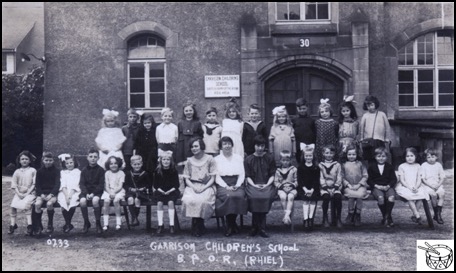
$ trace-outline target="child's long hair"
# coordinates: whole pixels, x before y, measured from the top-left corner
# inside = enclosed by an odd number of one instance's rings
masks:
[[[20,157],[24,155],[25,156],[29,158],[30,160],[29,166],[32,167],[32,163],[36,160],[36,158],[32,153],[27,150],[24,150],[17,156],[16,161],[17,168],[20,168],[21,166],[20,161]]]
[[[358,118],[355,107],[351,101],[343,101],[339,106],[339,112],[338,110],[339,119],[338,117],[339,124],[342,124],[344,120],[344,116],[341,113],[343,107],[347,107],[350,111],[350,118],[354,119],[352,120],[357,120]]]
[[[324,109],[328,109],[330,113],[330,118],[333,114],[333,111],[331,105],[326,101],[330,101],[328,99],[324,100],[323,99],[319,101],[321,101],[321,103],[318,108],[318,115],[321,119],[321,110]]]
[[[151,129],[152,128],[153,128],[156,123],[155,122],[153,115],[150,113],[146,113],[141,116],[141,126],[142,124],[141,128],[144,129],[144,126],[143,125],[145,121],[151,121],[152,125]]]
[[[345,156],[344,161],[348,162],[348,160],[347,155],[349,150],[355,150],[356,156],[356,161],[359,161],[361,158],[359,154],[359,150],[357,146],[352,143],[353,144],[349,144],[346,148],[346,151],[344,155]]]
[[[158,163],[156,169],[156,173],[160,175],[161,177],[163,174],[163,170],[162,159],[166,157],[166,158],[170,158],[170,164],[169,168],[171,172],[177,172],[174,161],[172,155],[172,151],[163,151],[159,156]]]
[[[416,148],[414,147],[407,147],[404,152],[403,156],[404,160],[404,162],[406,162],[406,158],[407,152],[410,152],[414,154],[415,156],[415,162],[413,163],[420,163],[420,157],[418,152]]]
[[[274,116],[274,118],[273,122],[274,126],[276,126],[280,125],[279,121],[278,120],[278,116],[284,114],[285,114],[286,118],[286,122],[285,124],[289,126],[293,126],[291,125],[291,121],[285,106],[281,105],[283,106],[278,106],[274,108],[272,112]]]
[[[236,99],[235,98],[231,98],[227,104],[226,102],[225,109],[225,118],[230,119],[229,114],[230,110],[234,110],[236,113],[236,118],[234,118],[240,121],[240,122],[242,121],[242,117],[240,107],[238,104]]]
[[[317,158],[315,154],[315,150],[314,147],[306,147],[302,150],[301,151],[301,160],[300,164],[305,165],[305,153],[312,153],[313,157],[312,162],[312,166],[317,167],[318,165],[318,163]]]
[[[186,117],[184,113],[184,109],[189,106],[192,107],[193,111],[194,111],[192,120],[199,120],[198,113],[197,115],[196,105],[190,101],[189,101],[185,103],[184,102],[182,109],[182,119],[185,120],[186,120]]]
[[[66,164],[66,160],[71,159],[72,159],[74,163],[74,167],[76,170],[79,166],[79,163],[74,156],[75,155],[69,154],[62,154],[57,157],[60,159],[61,163],[62,169],[65,170],[67,169]]]

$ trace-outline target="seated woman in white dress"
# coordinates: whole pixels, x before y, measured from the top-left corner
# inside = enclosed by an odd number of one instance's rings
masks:
[[[200,138],[195,138],[190,141],[190,148],[193,154],[193,156],[187,159],[183,173],[183,177],[185,180],[186,187],[183,194],[182,203],[183,214],[187,217],[192,217],[192,235],[199,237],[204,233],[205,229],[204,224],[204,220],[209,218],[214,214],[215,206],[215,189],[214,185],[215,180],[216,164],[214,158],[211,156],[204,153],[205,147],[204,141]]]

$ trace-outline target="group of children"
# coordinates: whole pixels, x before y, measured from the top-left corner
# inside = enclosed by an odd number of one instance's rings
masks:
[[[161,112],[162,123],[157,125],[152,115],[131,109],[127,113],[128,123],[119,129],[118,112],[104,109],[102,126],[95,140],[98,149],[90,149],[87,156],[88,165],[80,172],[76,159],[70,153],[58,156],[62,163],[61,172],[54,165],[54,158],[51,152],[43,153],[41,168],[37,171],[29,165],[36,159],[26,150],[18,156],[19,167],[13,175],[12,188],[15,193],[11,206],[11,225],[8,233],[12,234],[17,227],[16,221],[17,209],[24,210],[27,217],[27,234],[41,234],[43,227],[41,222],[42,208],[46,207],[49,220],[46,232],[53,232],[54,202],[60,203],[65,221],[63,231],[67,233],[74,228],[71,222],[76,206],[80,206],[84,221],[83,233],[86,233],[91,226],[88,216],[87,202],[93,203],[97,233],[108,229],[110,202],[114,203],[117,230],[121,228],[120,200],[127,200],[134,226],[139,225],[138,217],[141,201],[153,196],[158,202],[158,233],[163,232],[163,204],[168,205],[170,232],[174,234],[174,204],[180,195],[178,174],[188,158],[192,156],[189,141],[195,137],[203,139],[207,154],[214,156],[219,154],[219,140],[225,135],[233,140],[233,153],[245,158],[255,153],[254,139],[257,135],[269,140],[268,151],[274,159],[277,168],[274,177],[274,184],[285,212],[283,223],[290,225],[294,199],[299,195],[303,201],[303,223],[306,230],[312,230],[317,200],[323,199],[323,226],[329,226],[328,215],[329,203],[333,199],[337,226],[342,227],[341,216],[343,194],[349,199],[346,223],[359,226],[363,201],[369,194],[371,189],[383,216],[381,223],[389,227],[394,225],[391,214],[396,193],[407,200],[413,213],[412,220],[420,224],[421,220],[415,200],[431,199],[434,210],[434,220],[443,225],[441,214],[444,195],[442,183],[445,177],[441,164],[436,161],[436,151],[430,148],[425,151],[427,162],[420,166],[417,162],[417,150],[407,147],[405,161],[399,168],[399,181],[391,164],[387,163],[389,125],[385,114],[378,110],[379,100],[373,96],[367,96],[362,109],[367,110],[359,122],[354,105],[353,96],[345,97],[339,108],[339,121],[332,120],[332,108],[327,99],[322,99],[318,109],[319,119],[315,120],[309,116],[307,100],[300,98],[296,101],[297,116],[291,120],[284,105],[273,109],[274,120],[269,132],[261,119],[260,108],[255,104],[251,105],[248,112],[249,120],[243,122],[240,108],[235,100],[230,100],[225,107],[225,117],[220,125],[217,121],[217,109],[212,107],[206,113],[206,124],[199,121],[195,104],[189,103],[184,104],[182,120],[176,125],[172,123],[174,111],[165,107]],[[380,143],[370,151],[359,149],[359,142],[370,137]],[[103,228],[101,224],[101,214],[100,199],[104,201]]]

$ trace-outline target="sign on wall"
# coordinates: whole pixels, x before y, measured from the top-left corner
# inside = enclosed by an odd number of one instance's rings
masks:
[[[209,76],[205,76],[205,98],[226,97],[240,97],[240,79],[239,75],[211,75]]]

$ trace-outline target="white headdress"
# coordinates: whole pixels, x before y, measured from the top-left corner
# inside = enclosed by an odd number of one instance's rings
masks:
[[[323,104],[328,104],[329,100],[328,98],[322,98],[321,100],[320,98],[320,103]]]
[[[309,145],[305,143],[302,143],[301,141],[300,146],[300,150],[303,151],[307,149],[309,149],[314,150],[315,148],[315,144],[309,144]]]
[[[272,111],[272,113],[274,116],[280,113],[285,112],[286,114],[286,107],[282,105],[280,106],[275,107]]]
[[[350,95],[350,96],[345,95],[344,94],[343,101],[348,102],[356,103],[356,101],[354,101],[354,95]]]
[[[111,115],[115,117],[117,117],[119,114],[119,112],[117,111],[107,109],[103,109],[102,113],[104,116]]]
[[[61,160],[59,161],[64,161],[68,158],[71,158],[71,155],[69,154],[64,153],[66,154],[61,154],[57,157]]]

